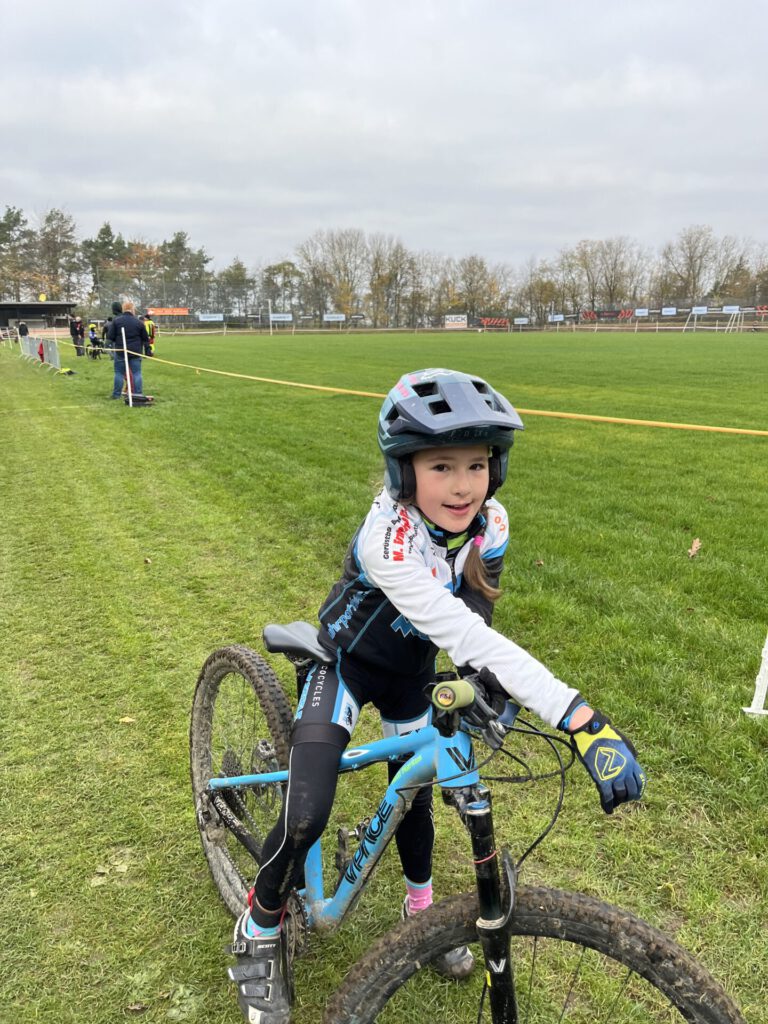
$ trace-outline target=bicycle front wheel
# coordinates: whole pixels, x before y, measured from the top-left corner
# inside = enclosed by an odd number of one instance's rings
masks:
[[[571,1024],[600,1024],[604,1023],[663,1024],[745,1024],[739,1011],[708,973],[692,956],[657,930],[632,915],[583,895],[535,887],[517,889],[510,944],[520,1024],[567,1021]],[[475,924],[479,911],[475,894],[468,893],[447,899],[406,921],[379,940],[353,968],[327,1008],[325,1024],[392,1024],[427,1019],[445,1024],[471,1024],[493,1021],[484,987],[484,968]],[[478,961],[469,982],[446,982],[426,968],[435,957],[459,945],[469,945]]]
[[[206,786],[212,777],[265,773],[287,768],[292,715],[289,703],[275,675],[265,660],[247,647],[234,645],[216,650],[205,662],[198,679],[193,703],[190,731],[190,764],[197,823],[204,852],[217,888],[225,904],[234,916],[241,913],[260,862],[264,840],[277,821],[282,807],[284,786],[276,784],[234,788],[220,791],[226,805],[242,825],[242,843],[225,824]]]

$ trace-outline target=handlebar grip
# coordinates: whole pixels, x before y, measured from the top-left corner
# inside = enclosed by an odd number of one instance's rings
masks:
[[[458,679],[436,684],[432,690],[431,701],[438,709],[449,711],[470,706],[476,698],[476,692],[472,685],[464,679]]]

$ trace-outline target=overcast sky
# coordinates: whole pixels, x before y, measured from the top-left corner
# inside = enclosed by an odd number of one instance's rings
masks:
[[[295,246],[318,229],[354,228],[398,236],[408,248],[458,257],[474,253],[515,266],[581,240],[626,235],[656,248],[690,224],[710,224],[718,235],[731,234],[768,242],[768,0],[316,0],[185,0],[97,0],[2,0],[0,207],[20,206],[33,222],[53,206],[74,217],[81,237],[92,236],[105,220],[126,237],[158,242],[182,229],[222,267],[238,255],[250,266],[291,256]]]

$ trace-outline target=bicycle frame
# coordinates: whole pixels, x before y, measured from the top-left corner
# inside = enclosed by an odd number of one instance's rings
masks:
[[[510,861],[504,860],[509,892],[509,905],[504,909],[488,789],[481,785],[470,736],[461,731],[445,736],[433,724],[403,736],[391,737],[346,750],[340,758],[339,775],[357,771],[376,763],[408,757],[393,779],[361,837],[355,853],[348,862],[332,896],[325,896],[321,845],[319,840],[310,848],[305,865],[305,888],[301,890],[308,928],[322,933],[337,928],[361,893],[420,787],[438,781],[446,801],[456,807],[470,835],[479,901],[478,933],[483,950],[492,1019],[499,1024],[516,1024],[518,1019],[512,966],[509,954],[509,923],[512,910],[515,876]],[[207,785],[212,792],[238,787],[287,783],[288,770],[270,773],[212,778]]]
[[[329,931],[338,926],[359,895],[407,811],[418,788],[439,779],[441,787],[446,790],[476,787],[479,781],[471,738],[462,731],[446,738],[432,724],[406,735],[382,739],[363,746],[346,749],[340,758],[339,775],[357,771],[377,763],[408,758],[389,785],[369,823],[333,895],[325,897],[320,840],[311,847],[305,865],[306,888],[302,891],[309,927],[318,931]],[[213,791],[239,787],[285,783],[288,779],[288,771],[261,774],[212,778],[207,787]],[[408,786],[403,794],[397,791]]]

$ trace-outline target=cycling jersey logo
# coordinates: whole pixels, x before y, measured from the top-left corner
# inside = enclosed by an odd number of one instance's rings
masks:
[[[612,748],[600,746],[596,751],[595,760],[598,775],[602,781],[609,781],[617,776],[623,771],[626,766],[627,762],[626,758],[618,751]]]
[[[397,619],[392,622],[392,629],[396,632],[402,633],[403,638],[412,635],[423,640],[428,640],[428,637],[413,626],[411,622],[404,616],[400,615]]]

